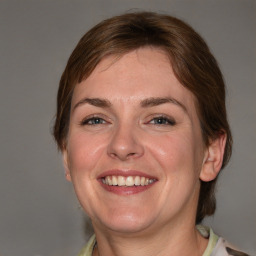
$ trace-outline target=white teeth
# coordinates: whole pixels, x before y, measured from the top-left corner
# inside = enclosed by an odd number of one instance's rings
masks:
[[[118,185],[117,178],[116,176],[112,176],[112,185]]]
[[[134,180],[132,176],[128,176],[126,179],[126,186],[134,186]]]
[[[137,186],[141,185],[140,184],[140,178],[141,177],[137,176],[135,178],[134,184]]]
[[[125,186],[126,185],[125,181],[125,177],[123,176],[118,176],[117,180],[118,184],[118,186]]]
[[[145,186],[151,184],[157,180],[153,179],[150,179],[145,177],[135,176],[130,176],[126,177],[122,176],[107,176],[103,178],[102,179],[103,184],[109,185],[112,186]]]
[[[141,185],[144,186],[145,184],[145,180],[146,178],[145,177],[141,177]]]
[[[107,176],[106,178],[106,182],[108,185],[112,185],[112,180],[110,176]]]

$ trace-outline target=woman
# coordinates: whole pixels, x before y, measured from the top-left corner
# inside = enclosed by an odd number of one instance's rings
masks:
[[[197,225],[208,215],[212,215],[215,210],[214,188],[219,172],[227,163],[231,155],[232,139],[226,115],[225,98],[225,87],[219,67],[202,38],[189,26],[180,20],[169,16],[145,12],[125,14],[103,21],[83,36],[71,55],[60,82],[56,120],[54,130],[54,136],[63,155],[67,179],[72,182],[78,198],[83,208],[91,219],[95,234],[79,255],[106,255],[160,255],[201,255],[205,256],[246,255],[231,248],[224,240],[215,235],[211,229]]]

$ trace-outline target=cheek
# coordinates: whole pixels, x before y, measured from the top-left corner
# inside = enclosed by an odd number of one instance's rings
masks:
[[[153,164],[163,171],[160,171],[162,186],[167,188],[166,191],[167,197],[171,196],[179,200],[183,197],[187,197],[194,189],[198,184],[202,158],[201,149],[200,145],[196,143],[198,141],[196,136],[193,136],[193,133],[185,132],[187,133],[177,133],[166,136],[161,137],[150,141],[150,150],[153,161],[157,161]]]
[[[172,135],[164,136],[153,139],[151,137],[150,143],[148,143],[148,147],[150,147],[151,154],[153,154],[155,159],[158,159],[158,163],[159,162],[165,170],[166,168],[172,170],[172,172],[179,170],[181,166],[187,165],[191,165],[194,161],[195,157],[196,149],[194,146],[194,142],[189,135],[182,134],[176,134]]]
[[[69,166],[71,170],[71,174],[73,172],[84,172],[84,171],[93,169],[95,165],[98,161],[100,158],[105,147],[103,143],[104,139],[100,137],[88,136],[82,133],[75,133],[77,134],[73,134],[69,137],[68,144],[68,154]]]
[[[155,139],[150,141],[150,158],[154,161],[152,165],[157,169],[160,176],[160,186],[162,189],[161,194],[158,195],[158,200],[159,205],[165,205],[166,213],[167,218],[171,213],[175,214],[175,212],[182,208],[189,200],[197,200],[198,193],[200,185],[199,180],[199,168],[197,157],[195,141],[190,134],[180,134],[176,133],[174,136],[170,135]]]

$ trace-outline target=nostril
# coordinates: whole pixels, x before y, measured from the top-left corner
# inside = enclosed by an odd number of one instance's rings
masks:
[[[113,152],[108,154],[111,158],[115,159],[119,159],[123,161],[124,161],[137,158],[141,157],[143,154],[143,152],[133,153],[117,152]]]
[[[129,153],[127,156],[127,157],[136,155],[136,153]]]
[[[127,126],[124,127],[126,128],[121,129],[121,127],[120,127],[111,139],[107,150],[110,157],[114,158],[118,158],[123,161],[143,155],[144,150],[140,140],[135,137],[134,133],[133,132],[132,134],[130,130],[127,131]]]
[[[119,152],[120,153],[112,153],[109,155],[113,158],[118,158],[122,160],[126,160],[135,156],[136,156],[136,153],[127,153],[129,154],[123,153],[123,154]]]

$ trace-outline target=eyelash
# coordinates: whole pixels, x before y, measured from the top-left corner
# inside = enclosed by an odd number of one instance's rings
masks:
[[[84,119],[80,122],[81,127],[82,126],[87,125],[92,125],[90,126],[96,125],[103,124],[107,123],[103,118],[95,116],[96,117],[92,117]]]
[[[176,123],[174,119],[164,116],[158,116],[156,117],[155,117],[148,122],[150,124],[152,124],[152,121],[154,122],[153,124],[156,125],[160,125],[158,126],[165,125],[169,125],[174,126]]]
[[[169,125],[174,126],[176,123],[174,119],[164,116],[158,116],[153,118],[146,124],[151,124],[160,126],[163,125]],[[88,125],[92,126],[96,125],[100,125],[108,123],[103,118],[96,116],[94,117],[90,117],[83,120],[80,123],[81,126]]]

